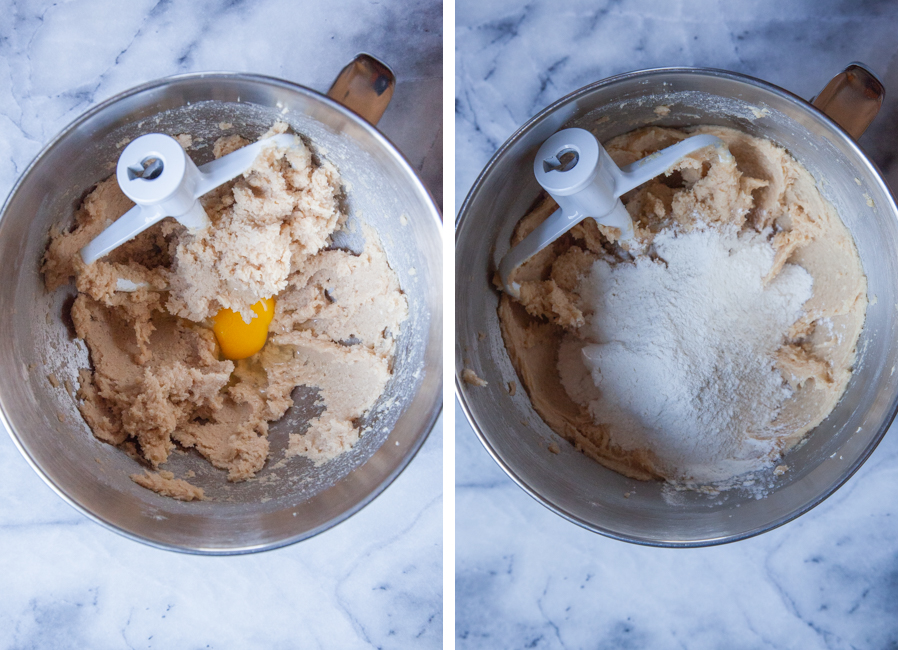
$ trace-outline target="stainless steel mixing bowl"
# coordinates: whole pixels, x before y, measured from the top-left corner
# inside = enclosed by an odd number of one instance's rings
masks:
[[[497,152],[476,181],[458,214],[456,237],[456,352],[457,394],[471,424],[490,454],[521,487],[544,505],[578,525],[613,538],[658,546],[701,546],[742,539],[776,527],[804,513],[829,496],[858,469],[883,437],[897,411],[897,221],[894,201],[878,170],[843,129],[812,105],[782,89],[754,78],[719,70],[670,68],[624,74],[584,87],[553,104],[520,128]],[[497,312],[499,296],[490,279],[508,248],[512,229],[541,191],[532,172],[533,157],[543,141],[561,128],[576,126],[593,130],[602,141],[648,124],[671,126],[711,124],[728,126],[775,141],[786,149],[815,176],[823,195],[834,205],[856,242],[868,281],[869,303],[852,380],[839,404],[802,445],[787,453],[783,461],[790,469],[781,476],[757,477],[769,483],[768,495],[759,499],[753,490],[733,490],[714,496],[685,491],[666,497],[661,483],[633,481],[594,462],[560,439],[535,412],[525,391],[508,394],[507,383],[518,380],[502,341]],[[486,387],[473,387],[460,380],[464,368],[470,368],[488,382]],[[560,454],[548,453],[548,442],[559,440]],[[663,118],[653,110],[660,104],[671,108]]]
[[[432,199],[402,155],[373,126],[328,97],[289,82],[252,74],[188,74],[153,82],[116,96],[79,118],[46,147],[17,182],[0,216],[0,333],[0,418],[31,465],[54,490],[87,516],[127,536],[163,548],[210,554],[236,553],[267,549],[305,539],[342,521],[371,501],[401,472],[422,445],[441,407],[442,298],[440,217]],[[149,132],[193,135],[197,163],[212,159],[212,142],[223,133],[220,122],[234,125],[226,132],[257,138],[278,119],[286,121],[340,169],[347,190],[346,206],[350,214],[375,227],[409,301],[410,314],[399,339],[393,377],[383,397],[363,420],[364,435],[355,448],[333,461],[316,468],[308,459],[294,458],[279,467],[290,431],[302,431],[303,422],[317,410],[314,390],[295,390],[295,406],[270,430],[271,460],[255,480],[234,484],[195,453],[174,453],[168,465],[179,477],[191,469],[212,501],[181,503],[140,488],[128,478],[142,468],[122,452],[93,438],[65,384],[77,386],[77,370],[89,366],[86,349],[67,323],[72,290],[47,294],[39,268],[51,224],[70,224],[74,210],[92,186],[113,173],[120,149],[134,137]],[[338,243],[358,247],[358,229]]]

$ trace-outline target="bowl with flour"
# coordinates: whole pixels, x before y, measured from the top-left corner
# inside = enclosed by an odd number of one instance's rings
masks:
[[[896,314],[893,301],[896,294],[896,220],[894,202],[880,175],[847,132],[809,103],[763,81],[723,71],[675,68],[629,73],[582,88],[537,115],[502,146],[474,185],[457,219],[457,251],[465,251],[465,265],[457,261],[457,390],[465,412],[488,451],[516,482],[543,504],[577,524],[614,538],[651,545],[694,546],[722,543],[759,534],[804,513],[836,490],[868,458],[896,414]],[[591,130],[621,166],[701,130],[723,138],[738,163],[705,152],[625,198],[642,245],[623,250],[595,226],[577,227],[516,271],[525,290],[517,301],[496,290],[493,275],[506,250],[555,209],[530,172],[536,150],[548,136],[567,126]],[[792,193],[798,203],[791,220],[769,198]],[[778,160],[804,171],[777,172],[762,160]],[[832,267],[811,261],[806,246],[818,247]],[[819,235],[789,225],[815,221],[824,228]],[[812,353],[830,345],[833,355],[825,359]],[[745,173],[723,176],[730,164]],[[803,217],[818,210],[834,218]]]
[[[441,376],[440,218],[433,201],[403,156],[370,123],[330,98],[290,82],[248,74],[212,73],[184,75],[152,82],[116,96],[77,119],[44,149],[15,185],[0,218],[0,264],[8,281],[1,296],[5,336],[0,361],[7,371],[0,385],[0,412],[19,449],[43,479],[66,500],[94,520],[133,539],[162,548],[206,554],[242,553],[269,549],[305,539],[346,519],[379,495],[413,458],[439,415]],[[257,451],[232,443],[247,427],[222,428],[222,445],[164,443],[158,458],[145,434],[176,411],[134,408],[151,402],[148,392],[97,404],[130,413],[131,424],[146,432],[138,435],[136,449],[117,437],[118,423],[105,430],[102,408],[89,418],[90,386],[101,395],[111,385],[81,373],[103,366],[91,363],[91,354],[106,354],[82,334],[96,325],[115,340],[117,320],[103,325],[103,308],[91,315],[77,307],[85,298],[69,283],[45,285],[50,257],[63,262],[68,256],[46,255],[49,233],[67,233],[73,221],[116,205],[114,188],[108,186],[121,149],[136,137],[153,132],[177,135],[194,161],[201,165],[241,143],[254,142],[273,128],[297,134],[303,143],[272,160],[274,186],[260,177],[242,190],[226,188],[225,195],[242,194],[251,204],[276,186],[301,186],[287,177],[299,173],[334,199],[334,215],[312,202],[304,209],[329,222],[325,231],[304,235],[322,255],[344,258],[339,267],[308,270],[328,279],[324,290],[341,291],[339,275],[376,260],[395,277],[394,301],[409,306],[392,333],[394,351],[380,372],[383,383],[362,412],[346,413],[350,419],[338,428],[358,430],[358,440],[333,458],[313,458],[324,446],[295,455],[300,438],[329,412],[327,392],[353,393],[353,363],[345,364],[349,379],[337,371],[283,392],[285,413],[248,437]],[[222,390],[232,392],[243,383],[250,403],[267,394],[274,366],[254,367],[253,356],[241,372],[237,361]],[[172,349],[177,365],[216,347],[208,331],[184,351]],[[317,299],[302,292],[276,301],[276,310],[302,312]],[[333,349],[355,349],[359,323],[321,343]],[[154,274],[147,257],[166,253],[163,247],[118,252]],[[174,486],[202,488],[202,497],[190,502],[164,496]],[[178,431],[209,425],[216,415],[195,411]],[[295,359],[280,346],[267,346],[275,364]],[[206,210],[218,222],[229,217],[207,202]],[[303,327],[289,326],[283,334],[304,337]],[[203,364],[206,372],[222,362],[213,355]],[[334,294],[317,302],[335,306],[342,300]],[[231,282],[226,268],[224,276],[210,275],[209,282]],[[200,267],[184,277],[189,283],[203,275]],[[162,289],[176,291],[174,275]],[[176,346],[187,341],[183,331],[174,338]],[[153,374],[151,361],[144,370],[146,378]],[[360,292],[373,287],[357,282]],[[267,448],[265,461],[257,452]]]

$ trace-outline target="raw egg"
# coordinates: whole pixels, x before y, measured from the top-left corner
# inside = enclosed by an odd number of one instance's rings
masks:
[[[269,325],[273,319],[275,306],[274,298],[270,297],[254,304],[251,308],[256,315],[249,323],[245,322],[240,314],[226,308],[219,311],[213,318],[213,330],[220,346],[223,356],[230,360],[237,360],[247,358],[260,351],[266,343]]]

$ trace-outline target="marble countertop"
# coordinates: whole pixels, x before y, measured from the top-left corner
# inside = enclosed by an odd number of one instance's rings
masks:
[[[156,550],[124,538],[97,525],[68,506],[39,479],[3,432],[0,442],[0,648],[298,648],[439,647],[442,631],[442,423],[440,419],[423,448],[402,475],[374,502],[342,524],[305,542],[271,552],[239,557],[198,557]],[[379,126],[405,155],[440,203],[442,176],[442,4],[429,0],[406,2],[402,9],[363,0],[349,0],[326,9],[322,3],[267,0],[250,3],[169,3],[152,0],[124,3],[84,0],[65,2],[0,0],[0,199],[4,199],[21,172],[48,141],[81,113],[119,92],[157,78],[190,71],[224,70],[253,72],[294,81],[324,93],[339,70],[362,50],[390,64],[398,81],[392,104]]]
[[[831,498],[793,522],[750,540],[708,549],[652,549],[615,541],[575,527],[539,504],[513,483],[484,450],[457,405],[455,420],[456,450],[456,635],[458,648],[829,648],[895,648],[897,639],[897,421],[862,469]],[[518,3],[459,0],[456,5],[456,209],[490,156],[521,124],[553,101],[590,82],[632,70],[668,66],[697,66],[727,69],[760,77],[809,98],[850,61],[867,62],[886,84],[887,96],[881,112],[860,143],[880,168],[897,195],[897,4],[767,0],[733,3],[637,1],[627,3],[590,1]]]

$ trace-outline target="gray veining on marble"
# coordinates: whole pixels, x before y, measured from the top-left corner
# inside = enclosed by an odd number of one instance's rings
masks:
[[[860,649],[897,647],[897,422],[862,469],[830,499],[796,521],[751,540],[709,549],[650,549],[613,541],[578,528],[541,506],[511,481],[483,449],[457,405],[456,414],[457,648],[688,648],[692,650],[746,648]],[[747,2],[658,1],[484,2],[461,0],[456,5],[456,210],[485,163],[515,129],[548,104],[588,83],[631,70],[667,66],[695,66],[721,68],[757,76],[809,99],[849,61],[868,63],[887,85],[887,99],[876,121],[860,141],[897,192],[897,5],[893,2],[799,1],[758,0]]]
[[[280,550],[240,557],[196,557],[156,550],[120,537],[83,517],[54,494],[30,468],[4,432],[0,440],[0,648],[33,649],[92,648],[439,648],[442,631],[442,572],[442,419],[407,470],[374,502],[342,524],[310,540]],[[325,92],[338,71],[361,50],[387,61],[399,79],[393,101],[379,126],[410,160],[438,201],[441,195],[442,11],[440,1],[418,0],[402,4],[352,0],[330,3],[281,0],[172,2],[168,0],[77,0],[64,2],[0,0],[0,198],[5,199],[15,180],[46,142],[81,113],[116,93],[157,78],[190,71],[233,70],[276,76]]]
[[[829,500],[795,521],[759,537],[726,546],[703,549],[654,549],[609,540],[574,526],[534,501],[508,478],[482,448],[457,405],[456,446],[457,479],[456,582],[457,647],[462,648],[756,648],[882,648],[897,647],[897,423],[865,466]]]

